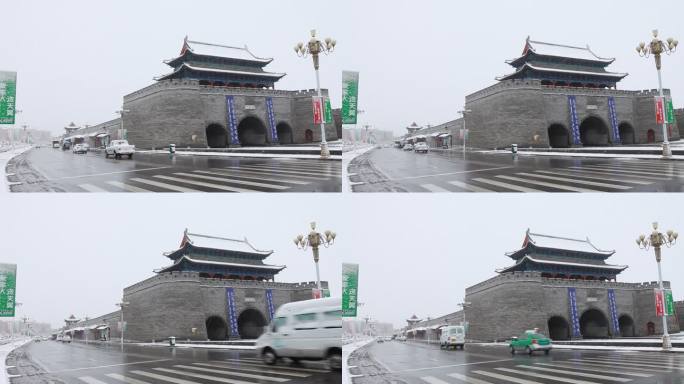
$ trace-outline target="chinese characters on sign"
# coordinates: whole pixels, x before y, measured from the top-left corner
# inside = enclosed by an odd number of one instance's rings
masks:
[[[16,280],[16,264],[0,264],[0,317],[14,317],[15,315]]]
[[[667,123],[670,124],[674,124],[675,122],[673,103],[671,99],[666,100],[666,109]]]
[[[664,308],[664,302],[663,293],[660,289],[656,289],[654,290],[655,294],[656,316],[664,316],[665,309]]]
[[[358,284],[358,274],[359,264],[353,264],[343,263],[342,268],[342,307],[343,317],[357,317]]]
[[[330,99],[326,97],[325,102],[325,109],[324,113],[325,117],[325,123],[328,124],[332,124],[333,122],[333,117]]]
[[[674,304],[673,295],[671,290],[665,290],[665,304],[666,314],[669,316],[674,316],[675,314]]]
[[[0,124],[15,124],[16,102],[16,72],[0,71]]]
[[[343,95],[342,104],[342,124],[357,124],[358,90],[359,72],[343,71],[342,76]]]
[[[322,102],[320,97],[314,97],[312,98],[313,102],[313,110],[314,124],[322,124],[323,122],[323,115]]]
[[[665,121],[664,113],[663,98],[660,97],[656,97],[655,100],[656,124],[663,124]]]

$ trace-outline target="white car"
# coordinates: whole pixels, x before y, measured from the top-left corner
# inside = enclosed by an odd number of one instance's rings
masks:
[[[414,147],[414,151],[418,153],[419,152],[427,153],[429,150],[429,149],[428,145],[424,142],[417,142]]]
[[[401,335],[397,337],[396,340],[401,341],[405,341],[407,340],[406,337],[407,336]]]
[[[88,144],[82,143],[78,144],[75,144],[72,149],[72,152],[76,154],[81,154],[79,153],[87,154],[89,148]]]
[[[116,158],[120,158],[126,154],[130,160],[135,152],[135,146],[128,143],[127,140],[113,140],[105,149],[105,157],[108,158],[111,154]]]
[[[265,364],[273,365],[281,358],[288,358],[293,361],[306,360],[327,360],[331,370],[340,371],[342,364],[341,350],[342,324],[341,297],[309,300],[289,303],[280,306],[266,332],[259,337],[256,342],[256,349]]]
[[[444,348],[448,349],[453,347],[455,349],[459,348],[464,349],[465,341],[465,330],[464,326],[447,326],[442,328],[442,331],[440,337],[440,348]]]
[[[404,145],[403,150],[406,151],[412,151],[414,148],[413,144],[408,143]]]

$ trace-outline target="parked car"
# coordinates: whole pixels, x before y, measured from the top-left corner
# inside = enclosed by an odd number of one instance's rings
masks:
[[[130,160],[135,152],[135,146],[128,143],[127,140],[113,140],[105,149],[105,157],[108,158],[111,154],[116,158],[120,158],[126,154]]]
[[[259,337],[256,342],[256,348],[264,363],[270,365],[274,364],[281,358],[288,358],[296,362],[300,360],[327,360],[331,370],[341,371],[342,361],[341,353],[342,321],[341,298],[337,297],[302,301],[283,304],[277,311],[266,332]]]
[[[539,333],[536,329],[527,331],[521,336],[512,338],[509,344],[511,354],[515,354],[518,351],[524,351],[530,355],[531,355],[536,351],[543,351],[547,355],[549,354],[552,348],[552,344],[550,339]]]
[[[415,148],[414,147],[412,144],[408,143],[404,145],[403,150],[406,151],[411,151]]]
[[[87,154],[89,148],[88,144],[83,143],[81,144],[75,144],[73,147],[72,152],[76,154],[82,154],[80,153]]]
[[[428,145],[424,142],[417,142],[414,147],[414,151],[418,153],[419,152],[426,153],[430,150],[429,149]]]
[[[401,335],[396,338],[399,341],[406,341],[406,337],[407,336]]]
[[[71,148],[72,144],[70,140],[64,140],[62,144],[62,150],[69,150]]]
[[[72,339],[70,335],[68,334],[64,334],[61,339],[62,342],[71,343]]]
[[[444,348],[448,349],[450,348],[457,349],[460,347],[463,351],[465,343],[465,326],[447,326],[442,328],[442,331],[440,337],[440,348]]]

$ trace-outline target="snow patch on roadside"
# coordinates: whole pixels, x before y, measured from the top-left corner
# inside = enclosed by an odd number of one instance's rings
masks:
[[[15,340],[9,343],[0,346],[0,357],[2,366],[2,370],[0,373],[0,383],[4,383],[9,384],[9,375],[7,371],[8,367],[6,363],[7,356],[14,350],[30,342],[32,340],[29,338],[27,339],[23,339]]]
[[[206,349],[212,349],[235,350],[256,350],[256,346],[252,345],[230,345],[208,344],[186,344],[178,343],[174,346],[177,348],[186,348],[193,349],[191,348]],[[141,346],[164,347],[171,348],[168,343],[136,343],[135,345]]]
[[[356,376],[350,374],[349,368],[351,368],[348,364],[348,360],[351,354],[355,351],[374,341],[374,338],[367,338],[343,345],[342,352],[342,360],[343,364],[342,371],[342,384],[352,384],[351,378]]]
[[[215,152],[198,152],[178,151],[174,154],[177,156],[204,156],[227,157],[254,158],[282,158],[305,159],[321,159],[320,155],[298,154],[289,154],[285,153],[281,154],[271,153],[237,153]],[[136,151],[136,153],[165,154],[169,155],[168,151],[157,150],[153,151]],[[342,160],[342,155],[331,155],[329,160]]]
[[[352,185],[355,183],[351,183],[349,177],[351,176],[348,172],[348,168],[351,162],[357,157],[375,148],[373,145],[366,146],[346,151],[343,150],[342,161],[342,190],[345,191],[352,192]]]
[[[518,151],[517,155],[524,156],[545,156],[568,157],[602,158],[616,158],[639,159],[663,159],[663,155],[647,154],[616,154],[594,153],[581,153],[559,152],[532,152]],[[511,151],[501,150],[492,150],[490,151],[478,151],[478,153],[489,154],[511,154]],[[667,159],[670,160],[684,160],[684,155],[674,155]]]
[[[5,174],[7,165],[13,158],[33,148],[33,146],[23,146],[21,147],[16,147],[0,153],[0,194],[10,192],[10,184],[7,179],[7,175]]]

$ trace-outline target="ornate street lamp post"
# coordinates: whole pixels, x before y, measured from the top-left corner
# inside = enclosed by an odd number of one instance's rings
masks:
[[[672,247],[676,242],[678,235],[676,231],[669,230],[664,234],[658,231],[658,222],[653,222],[653,230],[648,237],[642,234],[636,240],[638,246],[642,249],[647,250],[651,247],[653,247],[658,267],[658,276],[659,288],[664,297],[664,289],[662,280],[661,261],[661,250],[662,246]],[[665,309],[662,317],[663,327],[663,349],[668,350],[672,347],[668,331],[667,320],[667,310]]]
[[[124,308],[128,306],[131,303],[122,300],[122,302],[114,304],[117,306],[121,308],[120,324],[121,332],[121,339],[120,341],[122,350],[123,350],[124,342],[124,333],[125,329],[124,316]]]
[[[319,54],[321,53],[328,54],[333,52],[336,45],[336,39],[327,38],[322,42],[316,38],[316,31],[311,29],[311,38],[307,44],[300,42],[294,47],[296,54],[300,57],[312,56],[316,77],[316,84],[317,94],[322,104],[321,103],[323,111],[325,107],[322,98],[319,74]],[[323,118],[320,125],[321,133],[321,158],[330,158],[330,153],[327,144],[325,130],[325,119]]]
[[[319,264],[319,248],[321,245],[327,248],[333,245],[336,237],[336,233],[329,230],[327,230],[322,234],[316,231],[316,222],[311,222],[311,230],[307,236],[299,235],[293,240],[298,249],[306,250],[309,247],[311,247],[316,268],[317,289],[322,298],[322,290],[320,281]]]
[[[650,43],[640,42],[636,49],[638,53],[641,57],[648,57],[652,54],[654,57],[658,75],[659,89],[659,94],[664,103],[665,103],[662,85],[661,66],[661,54],[665,53],[669,55],[676,51],[679,41],[670,37],[664,42],[658,39],[658,30],[652,30],[653,38]],[[665,118],[662,126],[663,132],[663,157],[671,157],[672,153],[669,144],[667,128],[667,119]]]
[[[123,108],[120,110],[115,111],[115,113],[120,115],[121,123],[120,127],[121,131],[121,135],[120,139],[125,140],[127,140],[127,132],[125,128],[124,127],[124,114],[125,114],[131,111]]]
[[[467,134],[466,123],[466,115],[471,112],[473,111],[464,107],[464,109],[457,112],[463,116],[463,152],[465,156],[466,146],[466,138]]]

